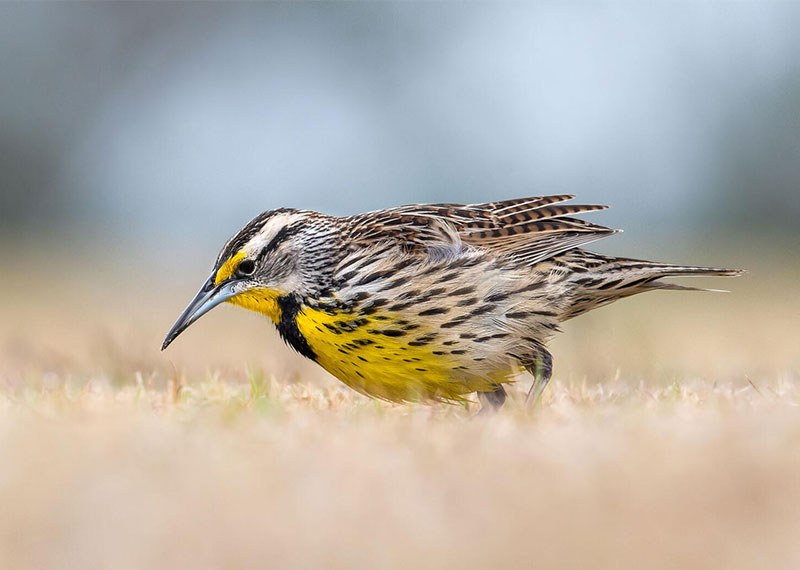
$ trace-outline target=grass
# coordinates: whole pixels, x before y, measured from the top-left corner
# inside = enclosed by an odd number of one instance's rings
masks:
[[[577,319],[554,344],[555,376],[534,413],[522,405],[529,378],[513,386],[507,408],[494,418],[471,418],[478,406],[392,406],[359,396],[285,349],[260,318],[231,308],[205,317],[163,354],[157,351],[162,336],[197,284],[177,283],[156,292],[138,275],[93,268],[94,281],[65,272],[57,293],[35,274],[53,269],[38,262],[2,282],[0,334],[0,568],[451,568],[796,568],[800,563],[800,407],[797,277],[792,268],[766,273],[770,260],[752,259],[753,274],[770,274],[770,282],[749,278],[728,282],[733,295],[662,293],[644,295]]]

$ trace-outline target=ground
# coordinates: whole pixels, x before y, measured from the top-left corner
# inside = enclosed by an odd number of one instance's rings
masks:
[[[165,353],[157,352],[164,333],[203,280],[202,274],[155,289],[152,275],[91,265],[83,273],[34,260],[2,281],[0,334],[0,568],[448,568],[796,568],[800,563],[800,350],[800,300],[796,296],[797,268],[755,255],[746,261],[751,274],[735,281],[703,280],[697,284],[730,288],[730,294],[662,292],[643,295],[577,319],[554,344],[555,374],[539,409],[527,410],[522,402],[530,380],[521,376],[504,411],[491,418],[472,418],[478,405],[388,405],[359,396],[285,349],[264,320],[231,307],[202,318]],[[57,288],[45,276],[61,274]]]

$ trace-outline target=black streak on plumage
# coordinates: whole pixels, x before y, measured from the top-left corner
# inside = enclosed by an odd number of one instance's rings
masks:
[[[296,295],[292,294],[277,298],[277,303],[281,311],[280,320],[277,326],[280,335],[286,343],[302,355],[316,362],[317,356],[311,348],[305,338],[299,330],[296,319],[301,307],[300,301]]]

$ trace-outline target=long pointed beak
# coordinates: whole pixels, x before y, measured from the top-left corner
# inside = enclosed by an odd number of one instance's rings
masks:
[[[161,350],[166,349],[172,341],[193,323],[216,306],[237,294],[233,289],[233,285],[239,281],[228,281],[219,285],[215,286],[214,281],[214,275],[212,275],[203,286],[176,321],[168,333],[162,345]]]

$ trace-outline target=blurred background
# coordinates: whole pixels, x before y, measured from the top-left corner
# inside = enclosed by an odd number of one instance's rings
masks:
[[[517,3],[223,3],[0,3],[0,149],[1,373],[5,383],[18,386],[31,371],[111,374],[113,381],[128,382],[135,371],[179,368],[242,370],[249,359],[277,374],[322,374],[284,349],[258,316],[211,314],[163,356],[157,353],[162,336],[202,282],[224,240],[260,211],[286,205],[344,215],[411,202],[470,202],[553,193],[575,193],[580,201],[610,204],[612,209],[591,218],[627,232],[596,246],[606,253],[690,263],[749,268],[751,275],[738,281],[698,283],[735,290],[729,298],[661,293],[586,317],[561,348],[561,373],[604,377],[618,369],[680,368],[694,359],[735,375],[748,358],[771,373],[795,366],[800,309],[795,299],[800,238],[800,4],[756,3]],[[596,344],[614,329],[616,350]],[[720,336],[710,332],[723,316],[731,320]],[[636,338],[638,361],[624,349]]]

